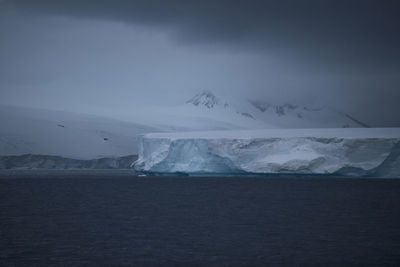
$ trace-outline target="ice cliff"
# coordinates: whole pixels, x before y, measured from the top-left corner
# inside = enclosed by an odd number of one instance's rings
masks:
[[[238,174],[242,173],[275,174],[326,174],[356,176],[400,177],[400,128],[339,128],[337,129],[280,129],[245,131],[223,131],[172,133],[156,133],[144,135],[139,142],[139,158],[134,164],[135,169],[142,172],[153,173],[219,174]]]

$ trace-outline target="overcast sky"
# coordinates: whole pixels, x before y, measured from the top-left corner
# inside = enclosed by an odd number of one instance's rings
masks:
[[[91,113],[112,111],[137,112],[139,106],[146,103],[167,104],[181,103],[201,89],[210,89],[223,96],[228,93],[260,98],[269,101],[332,106],[345,111],[374,126],[400,126],[400,1],[303,0],[249,1],[195,1],[71,0],[0,0],[0,103],[13,105],[36,106]]]

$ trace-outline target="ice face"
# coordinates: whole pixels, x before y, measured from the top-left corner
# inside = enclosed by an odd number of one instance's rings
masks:
[[[202,132],[158,134],[149,134],[142,137],[140,141],[139,159],[134,164],[136,169],[143,172],[200,174],[205,173],[219,174],[226,173],[281,173],[316,174],[333,174],[355,176],[393,176],[400,177],[400,129],[304,129],[300,130],[290,129],[280,130]]]

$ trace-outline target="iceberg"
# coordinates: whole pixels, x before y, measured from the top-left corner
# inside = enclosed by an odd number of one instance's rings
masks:
[[[186,132],[172,133],[150,133],[139,138],[139,152],[138,159],[133,165],[136,170],[145,173],[163,173],[167,174],[182,173],[190,175],[207,174],[301,174],[324,175],[340,175],[360,177],[366,176],[383,177],[400,177],[400,128],[334,128],[330,129],[278,129],[256,130],[220,131]]]

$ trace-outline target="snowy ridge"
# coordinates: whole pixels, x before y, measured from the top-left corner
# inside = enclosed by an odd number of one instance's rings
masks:
[[[142,137],[139,146],[139,157],[134,165],[136,170],[144,172],[157,173],[217,174],[222,173],[241,174],[245,173],[274,174],[284,173],[307,174],[328,174],[356,176],[400,177],[400,128],[385,129],[361,128],[359,129],[306,129],[298,130],[292,129],[252,131],[229,131],[163,134],[149,134]]]
[[[199,109],[204,108],[206,113],[210,110],[214,110],[214,115],[217,116],[222,113],[231,114],[231,122],[238,118],[256,121],[255,123],[264,124],[264,128],[332,128],[364,127],[368,127],[366,124],[353,117],[348,114],[341,112],[329,107],[312,107],[304,106],[288,103],[276,104],[258,100],[244,99],[237,99],[223,100],[208,90],[199,93],[185,103],[195,106]]]
[[[185,103],[187,103],[192,104],[196,106],[202,105],[208,108],[212,108],[220,103],[220,101],[211,91],[207,90],[204,91],[196,95],[192,98]]]

